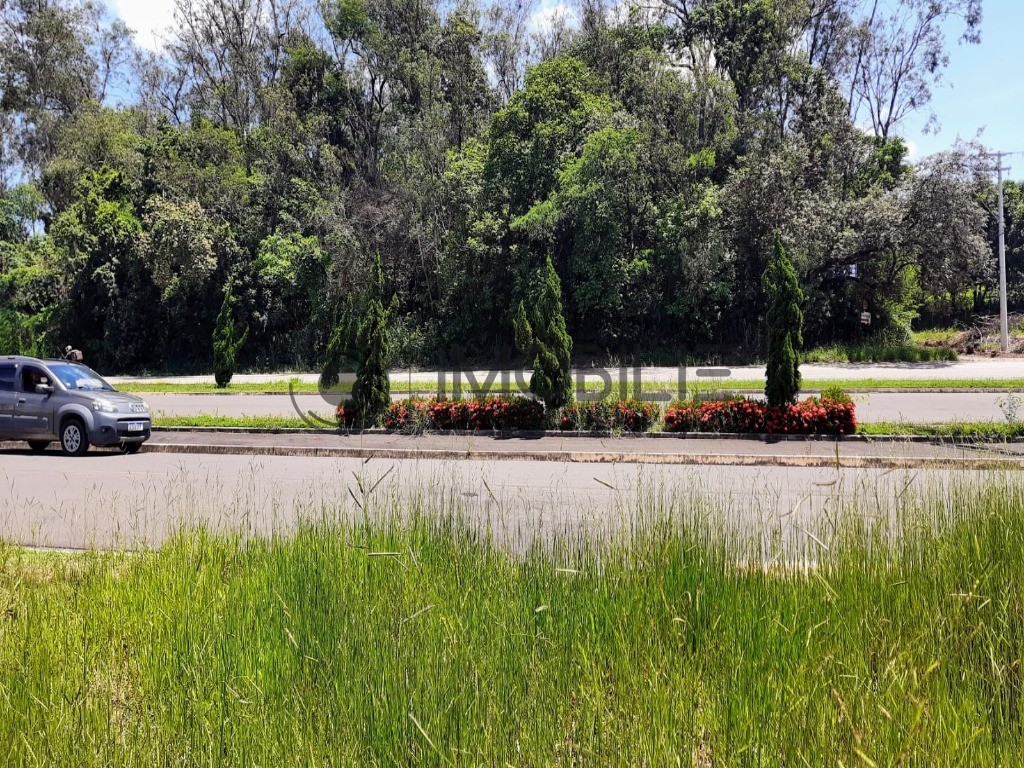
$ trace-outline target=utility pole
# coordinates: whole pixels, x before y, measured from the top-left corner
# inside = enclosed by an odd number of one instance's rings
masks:
[[[1012,153],[996,152],[995,156],[997,161],[998,193],[998,227],[999,249],[999,278],[1000,300],[1000,344],[1002,352],[1008,352],[1009,347],[1006,268],[1005,237],[1004,199],[1003,190],[1003,173],[1011,171],[1009,167],[1003,168],[1003,157]]]

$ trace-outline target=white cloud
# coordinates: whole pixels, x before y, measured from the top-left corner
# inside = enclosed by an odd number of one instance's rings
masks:
[[[917,142],[905,138],[905,142],[907,149],[907,160],[914,160],[918,158],[919,152],[919,148]]]
[[[148,50],[157,50],[161,47],[167,28],[172,25],[175,0],[111,0],[111,10],[134,30],[137,43]]]
[[[549,30],[559,22],[571,26],[575,23],[575,11],[567,3],[559,3],[542,7],[531,15],[529,24],[532,30],[539,32]]]

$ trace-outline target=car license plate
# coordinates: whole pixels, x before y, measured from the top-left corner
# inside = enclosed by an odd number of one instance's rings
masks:
[[[130,432],[143,432],[145,428],[144,422],[129,422],[126,429]]]

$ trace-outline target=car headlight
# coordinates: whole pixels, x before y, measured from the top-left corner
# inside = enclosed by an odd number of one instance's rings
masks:
[[[116,406],[110,401],[105,399],[97,398],[92,401],[92,406],[94,410],[109,413],[115,413],[117,410]]]

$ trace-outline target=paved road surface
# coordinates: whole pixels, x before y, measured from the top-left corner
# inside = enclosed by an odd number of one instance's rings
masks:
[[[978,358],[951,362],[913,363],[843,364],[806,364],[800,367],[803,377],[807,380],[874,379],[947,379],[951,381],[967,379],[1001,379],[1024,378],[1024,358]],[[678,368],[658,367],[646,367],[638,369],[626,369],[627,380],[632,381],[635,371],[639,371],[640,380],[671,383],[679,380]],[[238,374],[233,380],[239,383],[264,383],[272,381],[285,381],[295,377],[307,382],[317,382],[317,375],[312,373],[285,373],[281,374]],[[111,382],[136,381],[164,381],[184,383],[212,383],[213,375],[172,377],[110,377]],[[476,371],[471,373],[477,383],[483,383],[492,375],[495,382],[520,380],[528,384],[530,372],[516,371],[495,372]],[[438,373],[429,371],[397,371],[391,374],[392,381],[434,384],[438,381]],[[737,366],[731,368],[731,379],[747,381],[763,379],[765,374],[764,366]],[[711,370],[717,367],[686,368],[686,376],[692,381],[699,379],[698,372]],[[598,381],[596,375],[588,374],[587,381]]]
[[[986,393],[949,393],[899,394],[879,393],[855,396],[859,421],[903,421],[925,423],[938,423],[954,421],[1003,421],[1005,417],[998,403],[1005,395]],[[296,409],[290,395],[247,395],[243,394],[223,395],[144,395],[158,416],[189,416],[201,414],[224,416],[265,416],[296,417]],[[332,412],[331,406],[318,395],[295,395],[294,401],[303,412],[312,412],[326,417]],[[1024,406],[1018,416],[1024,418]]]
[[[363,508],[380,511],[403,499],[432,515],[458,512],[478,524],[487,524],[492,534],[508,546],[520,546],[537,537],[549,539],[554,531],[594,534],[630,525],[656,512],[658,498],[662,512],[675,506],[675,514],[698,514],[745,536],[767,551],[782,541],[789,550],[815,546],[808,532],[823,538],[836,521],[849,518],[852,503],[863,504],[867,514],[889,515],[915,492],[936,492],[945,498],[950,483],[985,475],[941,470],[853,470],[719,466],[713,467],[558,463],[554,462],[320,459],[226,455],[190,455],[93,453],[81,459],[67,459],[55,453],[39,456],[0,450],[0,537],[30,546],[75,547],[157,544],[184,525],[256,533],[292,530],[298,521],[361,515]]]

